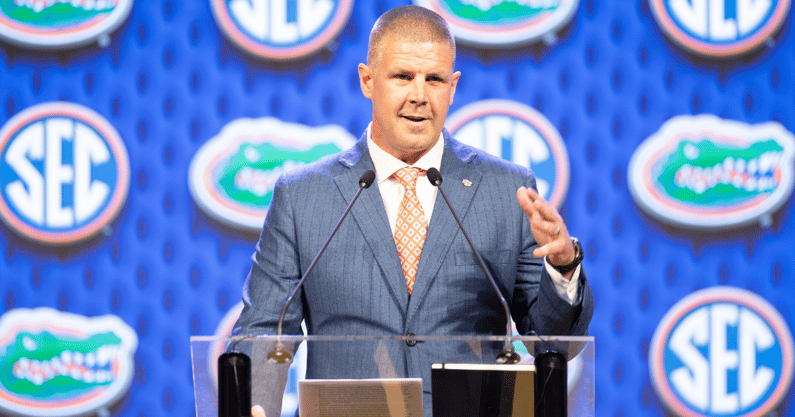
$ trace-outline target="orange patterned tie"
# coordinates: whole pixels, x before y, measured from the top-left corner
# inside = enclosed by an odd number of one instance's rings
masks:
[[[404,167],[393,174],[401,183],[405,190],[404,197],[400,206],[396,223],[395,236],[396,247],[400,258],[409,294],[412,292],[427,231],[424,212],[416,195],[416,183],[421,169],[412,167]]]

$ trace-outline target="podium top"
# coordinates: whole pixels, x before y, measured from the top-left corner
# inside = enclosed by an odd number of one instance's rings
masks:
[[[288,415],[297,406],[297,382],[290,381],[304,379],[358,379],[421,378],[426,414],[431,408],[431,368],[434,363],[487,364],[499,364],[497,357],[506,345],[513,347],[520,357],[520,364],[533,364],[535,355],[549,351],[560,352],[568,360],[570,397],[569,406],[574,415],[586,417],[593,416],[594,391],[594,338],[590,336],[476,336],[457,335],[343,336],[285,336],[266,335],[245,337],[192,336],[191,345],[198,417],[211,417],[215,415],[217,361],[221,354],[228,351],[244,352],[251,358],[253,401],[267,407],[268,415]],[[278,346],[295,359],[290,362],[280,363],[267,360]]]
[[[242,341],[261,343],[277,341],[288,342],[300,342],[304,341],[315,342],[351,342],[362,341],[366,342],[379,341],[434,341],[438,342],[451,341],[503,342],[507,341],[539,343],[547,342],[564,343],[594,343],[594,336],[524,336],[466,335],[393,335],[383,336],[361,335],[325,335],[321,336],[317,335],[258,335],[256,336],[237,336],[233,337],[213,336],[194,336],[190,338],[191,343],[210,343],[222,341],[227,341],[231,342]]]

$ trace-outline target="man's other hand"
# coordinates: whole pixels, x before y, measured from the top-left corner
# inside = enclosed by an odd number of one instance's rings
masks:
[[[529,219],[532,233],[539,247],[534,250],[533,255],[539,258],[546,256],[548,261],[555,265],[565,265],[571,263],[576,255],[572,242],[565,224],[557,210],[541,197],[534,190],[521,187],[517,191],[517,200]],[[570,272],[563,276],[570,280],[574,272]]]

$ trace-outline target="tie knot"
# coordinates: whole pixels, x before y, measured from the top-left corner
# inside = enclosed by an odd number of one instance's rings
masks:
[[[412,189],[416,187],[416,182],[420,172],[423,172],[424,170],[414,167],[403,167],[394,173],[394,175],[401,183],[405,188],[410,188]]]

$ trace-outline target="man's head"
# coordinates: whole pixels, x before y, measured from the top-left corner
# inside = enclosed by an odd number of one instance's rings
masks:
[[[448,44],[452,52],[453,64],[456,57],[456,45],[447,23],[441,16],[426,8],[413,5],[394,8],[384,13],[376,22],[371,31],[368,44],[367,65],[373,67],[378,60],[383,47],[383,42],[386,35],[392,34],[406,41],[421,42],[439,42]]]
[[[437,141],[444,125],[449,107],[452,102],[460,73],[454,72],[455,52],[455,43],[446,22],[436,13],[418,6],[405,6],[390,10],[380,17],[374,26],[370,36],[367,64],[359,64],[360,84],[364,95],[372,100],[373,108],[372,136],[375,143],[392,155],[411,164],[427,152]]]

